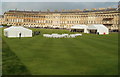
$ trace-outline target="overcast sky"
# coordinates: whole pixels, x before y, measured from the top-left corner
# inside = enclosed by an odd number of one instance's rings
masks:
[[[120,0],[0,0],[3,2],[118,2]]]
[[[86,9],[97,8],[102,8],[106,7],[104,8],[111,7],[117,7],[118,3],[116,2],[2,2],[2,13],[4,13],[4,12],[9,10],[12,9],[16,9],[17,8],[19,10],[40,10],[45,11],[47,9],[53,10],[52,11],[56,9],[60,10],[65,9],[82,9],[80,10],[84,9],[88,8]]]

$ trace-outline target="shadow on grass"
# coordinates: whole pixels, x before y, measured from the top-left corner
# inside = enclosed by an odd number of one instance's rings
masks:
[[[30,71],[28,71],[28,69],[23,65],[25,64],[21,63],[20,59],[14,54],[16,53],[13,53],[9,47],[3,39],[2,44],[2,72],[3,76],[6,75],[31,75]]]

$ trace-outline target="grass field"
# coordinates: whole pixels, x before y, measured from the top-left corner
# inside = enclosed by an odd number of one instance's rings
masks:
[[[39,75],[114,75],[118,74],[118,33],[112,33],[108,35],[101,35],[87,34],[83,34],[83,36],[75,38],[63,38],[59,39],[51,38],[46,38],[41,35],[32,37],[33,38],[24,38],[20,39],[16,38],[7,38],[3,36],[3,50],[9,51],[15,55],[19,59],[18,61],[24,66],[25,70],[27,70],[26,74]],[[42,34],[43,33],[71,33],[67,30],[59,30],[41,29],[33,29],[36,30],[40,30]],[[3,68],[6,68],[7,64],[8,63],[4,64]],[[7,73],[3,73],[5,74],[9,74],[10,70],[8,70]],[[15,72],[11,74],[21,74],[16,72]],[[17,58],[12,58],[11,61],[15,59]],[[17,68],[17,64],[16,66],[13,68]],[[12,62],[13,64],[15,63],[13,62]],[[9,48],[8,50],[6,49]]]

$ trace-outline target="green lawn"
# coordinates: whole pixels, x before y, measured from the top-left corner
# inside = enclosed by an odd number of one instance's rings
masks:
[[[3,41],[7,44],[5,46],[4,44],[3,50],[6,50],[6,46],[9,47],[9,50],[16,55],[19,60],[19,62],[25,66],[25,70],[26,68],[31,74],[36,75],[114,75],[118,74],[118,33],[112,33],[108,35],[102,35],[86,34],[82,34],[84,35],[76,38],[63,38],[59,39],[51,38],[46,38],[41,35],[30,38],[24,38],[20,39],[16,38],[9,38],[3,37]],[[67,30],[61,30],[43,29],[33,29],[36,30],[40,30],[42,34],[43,33],[71,33]],[[3,66],[3,68],[6,68],[6,66]],[[3,73],[6,74],[10,74],[8,73]],[[6,64],[3,65],[7,65],[7,62]],[[16,67],[13,68],[17,68],[17,65]],[[9,71],[10,70],[6,71],[9,72]],[[17,73],[12,73],[15,74]]]

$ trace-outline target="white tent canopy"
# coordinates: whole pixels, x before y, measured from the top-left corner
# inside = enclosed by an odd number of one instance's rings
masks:
[[[21,26],[11,26],[11,27],[4,29],[4,36],[9,37],[20,37],[19,33],[20,34],[21,32],[21,37],[32,37],[32,30],[25,28]]]
[[[109,31],[107,27],[102,24],[95,24],[88,26],[88,30],[97,30],[97,33],[102,34],[109,34]]]
[[[80,29],[78,30],[83,29],[84,31],[84,33],[88,33],[88,29],[87,31],[88,26],[84,25],[75,25],[70,28],[72,29]]]

